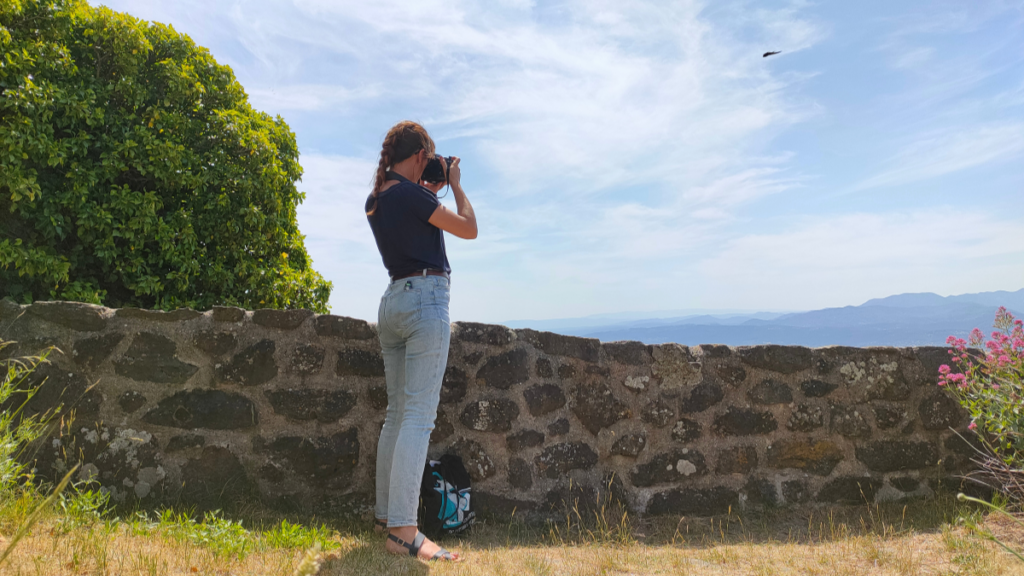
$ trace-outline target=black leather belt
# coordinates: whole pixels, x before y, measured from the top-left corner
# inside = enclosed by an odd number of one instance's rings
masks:
[[[424,269],[420,271],[415,272],[404,275],[392,277],[391,280],[394,281],[401,279],[409,278],[419,276],[439,276],[449,278],[449,274],[441,270]]]

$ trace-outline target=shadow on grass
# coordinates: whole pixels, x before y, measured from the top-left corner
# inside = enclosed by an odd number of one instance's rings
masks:
[[[336,576],[380,574],[407,576],[424,576],[430,572],[430,565],[409,556],[400,556],[391,554],[384,551],[383,540],[371,543],[367,542],[347,549],[340,554],[327,560],[322,564],[319,575],[324,576]]]

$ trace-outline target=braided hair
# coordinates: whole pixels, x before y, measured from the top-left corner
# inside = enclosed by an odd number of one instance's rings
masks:
[[[420,124],[410,121],[401,121],[390,129],[384,139],[372,191],[374,202],[367,214],[372,215],[377,209],[377,196],[384,184],[386,171],[398,163],[412,156],[421,150],[426,150],[429,157],[433,157],[435,149],[434,143],[426,131]]]

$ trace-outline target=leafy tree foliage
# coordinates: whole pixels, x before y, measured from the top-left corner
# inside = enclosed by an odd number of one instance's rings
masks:
[[[0,288],[0,293],[22,301],[59,299],[163,309],[233,305],[249,308],[308,308],[325,313],[332,285],[313,270],[296,223],[296,207],[305,197],[294,184],[302,175],[295,137],[283,120],[254,110],[229,67],[219,65],[207,51],[167,25],[145,22],[105,8],[92,8],[81,0],[0,0]]]

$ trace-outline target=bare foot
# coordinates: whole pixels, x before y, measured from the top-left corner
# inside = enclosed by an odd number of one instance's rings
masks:
[[[415,526],[407,526],[405,527],[396,527],[390,528],[390,534],[402,540],[411,546],[417,535],[418,531]],[[422,560],[431,560],[434,556],[442,548],[429,539],[425,538],[418,552],[417,557]],[[389,553],[401,555],[409,555],[409,549],[396,542],[389,538],[385,544],[385,548]],[[453,561],[461,561],[460,555],[454,552],[450,552]],[[440,560],[447,560],[443,556]]]
[[[373,529],[375,533],[379,534],[383,534],[388,531],[387,524],[387,519],[382,519],[374,518],[374,525]]]

